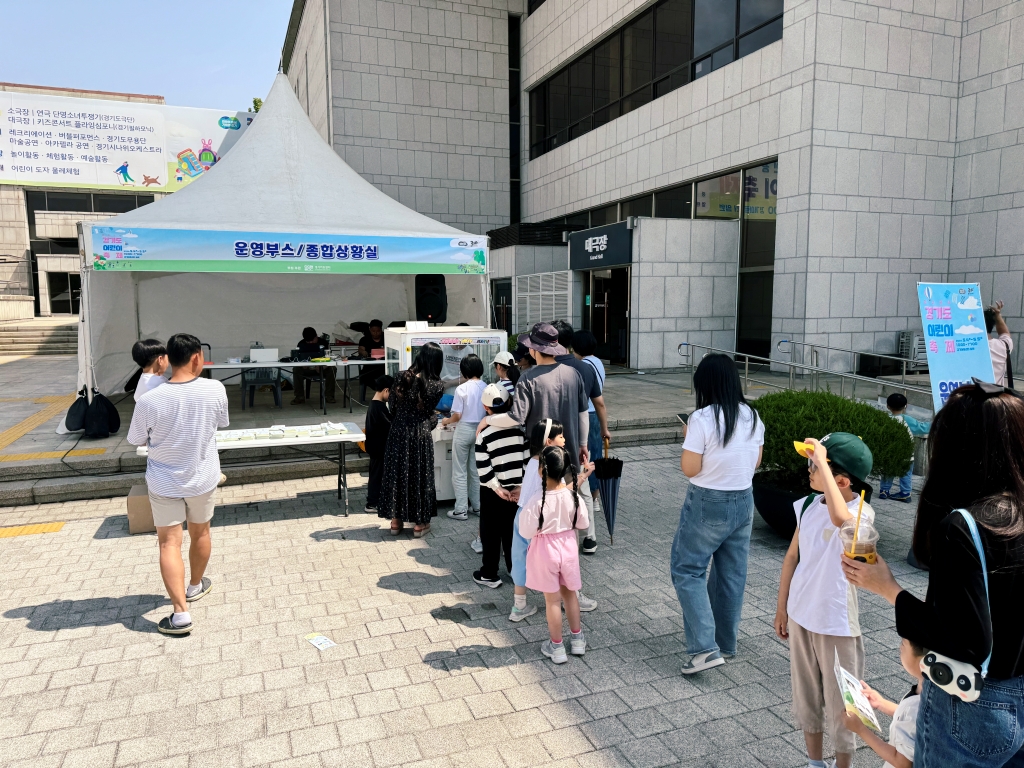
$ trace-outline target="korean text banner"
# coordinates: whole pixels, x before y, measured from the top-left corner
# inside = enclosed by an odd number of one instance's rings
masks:
[[[957,387],[971,383],[972,377],[991,383],[994,377],[979,286],[975,283],[918,283],[919,302],[926,344],[934,407],[937,412]]]
[[[94,271],[107,271],[380,274],[415,274],[419,273],[484,274],[486,262],[486,237],[453,238],[281,233],[133,228],[91,226],[91,257]]]
[[[6,92],[0,92],[0,183],[149,192],[174,192],[208,171],[237,140],[256,115],[242,112],[169,106],[165,105]]]

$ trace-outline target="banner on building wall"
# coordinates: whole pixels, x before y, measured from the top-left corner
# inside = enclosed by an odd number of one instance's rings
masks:
[[[776,220],[777,210],[778,161],[757,167],[745,169],[744,174],[744,217],[749,220]]]
[[[981,299],[980,286],[976,283],[918,283],[918,292],[922,323],[925,336],[934,407],[937,412],[957,387],[971,383],[972,377],[992,383],[994,375],[984,317],[984,306]]]
[[[0,92],[0,183],[145,192],[174,192],[212,168],[239,138],[256,115],[248,113],[96,99]]]
[[[486,237],[454,238],[282,233],[161,229],[91,226],[90,231],[91,264],[95,271],[122,271],[351,274],[484,274],[486,270]]]

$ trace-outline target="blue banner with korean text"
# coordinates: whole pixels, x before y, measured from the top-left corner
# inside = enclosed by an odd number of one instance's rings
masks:
[[[186,230],[91,226],[90,263],[95,271],[225,272],[271,273],[402,274],[440,273],[445,274],[484,274],[486,270],[487,237],[417,237],[329,234],[250,232],[210,230]]]
[[[975,283],[918,283],[919,303],[926,345],[934,408],[938,411],[957,387],[971,383],[973,376],[985,382],[993,382],[994,376],[979,285]]]

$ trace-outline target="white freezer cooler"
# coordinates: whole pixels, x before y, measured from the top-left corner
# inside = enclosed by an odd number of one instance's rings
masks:
[[[452,480],[452,445],[454,433],[454,429],[443,428],[439,423],[432,432],[434,443],[434,473],[436,497],[438,502],[455,500],[455,495]]]

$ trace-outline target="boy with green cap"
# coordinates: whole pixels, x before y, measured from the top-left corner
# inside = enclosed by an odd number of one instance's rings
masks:
[[[857,592],[844,576],[841,566],[843,548],[838,531],[846,521],[857,517],[861,490],[871,493],[866,481],[874,460],[870,450],[858,436],[837,431],[818,440],[811,438],[796,444],[799,453],[808,458],[809,485],[814,493],[794,503],[797,528],[783,563],[774,628],[779,637],[790,641],[794,721],[803,731],[811,768],[823,768],[823,732],[826,719],[836,752],[836,768],[850,767],[856,747],[854,736],[841,722],[845,707],[833,667],[837,653],[841,665],[859,679],[864,675],[864,649],[859,624]],[[865,502],[860,519],[873,524],[874,510]]]

